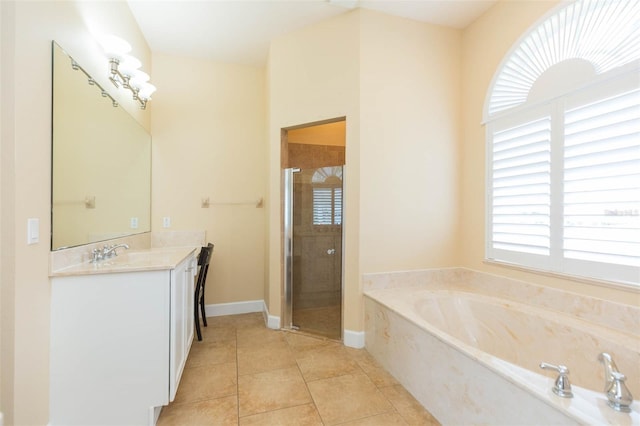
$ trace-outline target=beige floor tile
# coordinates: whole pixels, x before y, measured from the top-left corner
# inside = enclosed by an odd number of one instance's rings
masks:
[[[367,351],[363,349],[345,348],[346,352],[353,358],[377,387],[383,387],[397,385],[398,383],[393,376],[380,366],[377,362]]]
[[[173,403],[163,409],[157,424],[159,426],[199,426],[212,425],[229,426],[238,424],[237,407],[237,400],[236,396],[227,397],[190,403],[178,404]]]
[[[182,403],[199,401],[233,395],[237,395],[237,371],[235,362],[189,368],[184,370],[174,403]]]
[[[393,407],[364,373],[361,373],[308,382],[307,385],[322,419],[325,424],[332,425],[394,411]]]
[[[238,381],[239,412],[240,417],[261,413],[278,409],[291,407],[312,402],[310,395],[298,368],[293,367],[284,369],[249,375],[239,376]]]
[[[243,426],[322,426],[323,424],[317,411],[313,404],[306,404],[304,405],[282,409],[240,418],[239,425]]]
[[[225,341],[203,342],[199,342],[195,341],[192,345],[186,364],[186,368],[200,367],[207,365],[212,365],[224,363],[235,362],[236,360],[236,344],[235,340],[223,340]]]
[[[345,423],[341,423],[340,426],[407,426],[408,424],[397,412],[393,412],[391,413],[387,413],[347,422]],[[415,424],[418,425],[423,426],[420,424]]]
[[[201,331],[203,340],[198,342],[197,335],[194,335],[194,340],[193,344],[199,344],[233,340],[234,342],[236,339],[236,329],[232,327],[215,327],[211,326],[205,327],[201,327]]]
[[[435,426],[441,424],[401,385],[396,385],[382,388],[380,390],[395,408],[400,415],[404,418],[406,422],[412,425],[417,424],[428,426]]]
[[[286,342],[274,341],[276,342],[269,343],[257,348],[252,347],[246,348],[247,347],[239,348],[237,352],[238,374],[241,375],[254,374],[274,370],[297,366],[296,361],[290,348]]]
[[[258,349],[270,343],[286,343],[285,335],[286,333],[282,331],[269,329],[263,326],[261,327],[257,327],[238,329],[237,332],[237,345],[238,349],[243,348],[251,348]]]
[[[265,320],[262,313],[249,313],[245,314],[242,314],[226,316],[212,317],[207,318],[208,323],[213,324],[215,328],[221,326],[228,327],[232,327],[238,329],[244,328],[265,327]]]
[[[347,354],[342,345],[329,345],[310,350],[297,357],[297,362],[304,377],[307,382],[326,378],[358,373],[362,373],[362,370],[356,361]]]

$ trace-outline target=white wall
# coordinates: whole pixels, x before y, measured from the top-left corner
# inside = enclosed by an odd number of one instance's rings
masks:
[[[264,299],[264,208],[256,208],[256,202],[265,195],[265,82],[264,69],[250,66],[214,63],[208,60],[153,54],[153,81],[160,88],[153,98],[152,133],[153,137],[152,230],[163,231],[162,217],[171,217],[171,230],[206,230],[207,241],[215,245],[208,277],[205,295],[207,304]],[[210,208],[201,208],[202,198],[210,198]]]
[[[102,57],[93,35],[95,31],[107,31],[127,39],[134,47],[133,54],[141,59],[144,69],[150,70],[150,53],[126,4],[122,2],[3,2],[2,7],[2,140],[0,146],[2,173],[0,182],[2,209],[0,220],[2,260],[2,341],[0,412],[4,411],[6,424],[44,424],[48,423],[50,290],[48,277],[50,220],[51,102],[51,41],[56,40],[107,88],[108,61]],[[26,241],[26,222],[31,217],[40,219],[40,243],[27,246]],[[150,113],[141,111],[126,95],[119,95],[120,103],[148,127]]]

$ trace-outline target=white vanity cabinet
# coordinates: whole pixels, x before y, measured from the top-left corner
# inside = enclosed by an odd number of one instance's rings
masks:
[[[189,259],[179,264],[172,272],[171,299],[170,310],[172,314],[170,337],[170,365],[169,388],[169,402],[174,400],[180,380],[194,335],[194,271],[197,266],[194,256]]]
[[[165,251],[154,258],[153,253],[141,261],[142,257],[120,260],[90,267],[86,274],[74,270],[52,275],[50,369],[50,425],[154,425],[160,408],[174,399],[193,337],[193,291],[195,260],[194,250],[183,250],[170,254]]]

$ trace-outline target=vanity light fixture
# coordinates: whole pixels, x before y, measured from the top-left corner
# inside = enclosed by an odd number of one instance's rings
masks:
[[[149,83],[149,75],[140,70],[141,62],[136,58],[128,54],[131,50],[131,45],[121,38],[111,35],[101,37],[100,42],[109,60],[109,79],[117,88],[122,87],[131,91],[133,95],[133,99],[138,101],[142,109],[145,109],[148,101],[151,100],[151,96],[156,89],[156,87]]]
[[[80,71],[85,74],[88,80],[89,85],[98,87],[100,89],[102,97],[107,97],[111,100],[113,107],[117,107],[118,105],[117,101],[107,92],[89,75],[87,71],[82,68],[75,60],[71,59],[71,65],[73,70]]]

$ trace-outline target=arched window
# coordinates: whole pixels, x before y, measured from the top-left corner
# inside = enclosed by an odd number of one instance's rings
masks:
[[[579,0],[561,6],[526,33],[505,58],[496,73],[486,98],[484,116],[487,132],[487,196],[486,259],[545,271],[636,285],[640,283],[640,2],[632,0]]]

